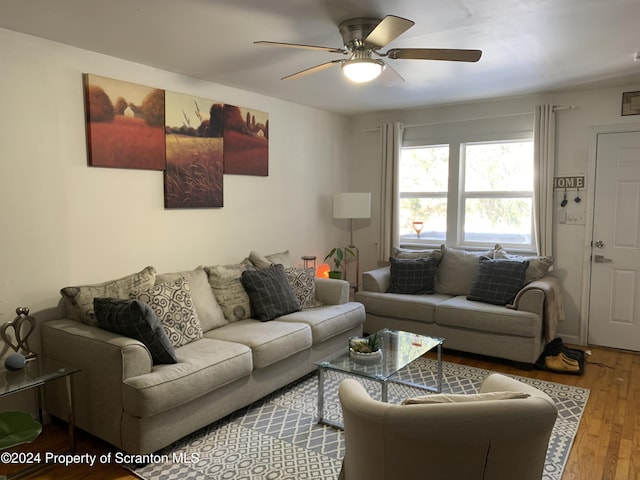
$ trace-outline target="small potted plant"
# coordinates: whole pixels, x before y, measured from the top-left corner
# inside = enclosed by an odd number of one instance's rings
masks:
[[[377,333],[376,334],[372,334],[367,337],[351,337],[349,340],[349,344],[350,356],[356,359],[378,359],[382,353],[380,344],[380,340]]]
[[[334,269],[329,271],[329,277],[336,279],[343,279],[343,266],[348,262],[348,258],[350,257],[355,259],[356,256],[354,250],[348,247],[335,247],[330,250],[330,252],[325,256],[324,261],[331,260],[334,265]]]

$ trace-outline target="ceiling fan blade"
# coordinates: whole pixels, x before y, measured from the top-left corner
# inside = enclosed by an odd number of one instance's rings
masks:
[[[403,77],[394,69],[390,65],[386,64],[384,68],[378,79],[382,85],[389,87],[394,86],[400,85],[405,81]]]
[[[293,48],[314,50],[318,50],[325,51],[333,53],[340,53],[344,54],[348,53],[346,50],[338,48],[333,47],[329,47],[310,45],[289,43],[266,41],[254,41],[253,43],[257,45],[271,46]]]
[[[413,26],[416,23],[407,19],[392,15],[387,15],[377,25],[366,38],[364,42],[377,48],[382,48]]]
[[[314,66],[287,76],[283,77],[282,80],[287,80],[299,78],[303,76],[323,70],[337,64],[341,63],[344,60],[335,60],[327,62],[322,64]]]
[[[408,59],[431,60],[457,61],[466,62],[476,62],[482,57],[482,50],[447,49],[410,48],[402,48],[400,49],[391,49],[386,54],[387,57],[393,59]]]

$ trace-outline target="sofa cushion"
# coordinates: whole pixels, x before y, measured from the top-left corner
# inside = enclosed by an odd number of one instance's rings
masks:
[[[434,291],[434,287],[436,271],[439,259],[434,257],[428,258],[402,259],[391,257],[390,264],[391,284],[389,288],[389,293],[412,294],[432,294]]]
[[[308,268],[286,267],[284,270],[287,280],[295,295],[302,309],[314,308],[322,305],[322,303],[316,299],[316,289],[315,272],[313,268]]]
[[[276,264],[269,267],[253,271],[244,271],[241,276],[241,282],[248,294],[255,317],[262,321],[268,321],[279,316],[300,310],[300,305],[288,281],[282,264]]]
[[[179,347],[202,337],[203,333],[199,321],[191,296],[189,283],[184,277],[172,282],[165,282],[154,286],[146,290],[134,290],[130,292],[130,297],[148,304],[153,309],[160,320],[169,339],[174,347]]]
[[[362,324],[365,319],[365,309],[360,303],[353,302],[337,305],[328,305],[297,312],[282,316],[277,319],[278,322],[291,322],[307,324],[311,328],[313,344],[316,345]]]
[[[527,393],[508,391],[502,392],[490,392],[474,394],[438,394],[413,397],[404,399],[401,403],[403,405],[427,404],[448,403],[462,403],[484,401],[506,400],[513,399],[525,399],[531,396]]]
[[[202,338],[176,349],[177,364],[154,366],[152,372],[126,379],[123,385],[123,398],[124,410],[132,416],[141,417],[148,417],[186,403],[232,382],[249,376],[252,371],[252,358],[250,349],[244,345],[207,338]]]
[[[171,364],[177,362],[174,349],[166,334],[160,321],[154,311],[148,305],[137,300],[105,298],[94,298],[94,305],[95,315],[99,326],[106,330],[141,341],[148,349],[152,357],[154,364]]]
[[[479,260],[481,256],[485,256],[489,258],[493,258],[493,250],[481,252],[472,252],[449,248],[445,248],[445,250],[437,270],[435,286],[435,292],[450,295],[468,295],[470,291],[473,280],[479,267]]]
[[[220,328],[207,332],[205,337],[243,344],[251,348],[254,368],[258,369],[266,367],[312,346],[312,336],[310,327],[304,323],[284,322],[277,320],[266,322],[261,322],[257,320],[249,319],[230,323]]]
[[[256,268],[246,259],[239,264],[210,266],[204,268],[207,273],[209,282],[215,296],[224,313],[226,319],[231,322],[249,318],[252,316],[250,301],[248,296],[240,280],[242,273],[246,270],[253,270]]]
[[[506,259],[518,261],[529,261],[529,266],[526,272],[525,283],[530,283],[543,277],[546,276],[553,264],[554,260],[553,256],[523,256],[510,254],[499,244],[495,245],[494,259]]]
[[[295,266],[291,258],[290,251],[286,249],[286,251],[265,255],[255,251],[251,251],[249,257],[249,261],[257,268],[266,268],[274,264],[281,264],[285,267],[290,267]]]
[[[542,331],[542,322],[539,315],[531,312],[517,310],[491,304],[467,300],[465,296],[455,296],[437,305],[435,315],[436,323],[444,326],[495,333],[501,335],[510,335],[536,338],[540,336]]]
[[[64,299],[67,307],[67,315],[70,319],[79,320],[90,325],[97,326],[97,321],[95,317],[94,310],[93,299],[97,297],[106,298],[129,298],[129,292],[134,289],[145,289],[154,285],[156,275],[156,271],[154,267],[150,266],[145,268],[141,271],[118,279],[109,281],[103,283],[62,288],[60,292]]]
[[[355,294],[355,300],[364,305],[367,313],[371,313],[376,315],[413,320],[426,323],[433,323],[435,320],[435,309],[437,305],[451,298],[450,296],[441,294],[425,295],[415,295],[384,293],[360,291]]]
[[[155,280],[156,284],[170,281],[174,281],[180,278],[187,278],[191,291],[192,300],[201,325],[202,330],[205,331],[222,326],[228,323],[221,308],[216,299],[209,283],[206,271],[202,268],[198,268],[194,270],[172,273],[158,274]]]
[[[529,265],[529,261],[516,261],[501,259],[497,260],[493,260],[486,258],[481,258],[480,265],[477,273],[472,284],[470,294],[466,297],[470,300],[490,303],[498,305],[505,305],[512,302],[518,292],[524,284],[525,274]]]

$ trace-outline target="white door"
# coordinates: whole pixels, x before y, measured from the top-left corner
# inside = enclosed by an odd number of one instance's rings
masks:
[[[640,351],[640,131],[619,133],[602,133],[597,136],[596,177],[591,262],[591,279],[588,338],[590,344]]]

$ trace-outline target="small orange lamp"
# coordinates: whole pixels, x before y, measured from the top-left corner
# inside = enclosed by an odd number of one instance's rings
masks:
[[[328,278],[329,276],[330,267],[328,263],[324,263],[319,265],[316,271],[316,276],[322,278]]]

